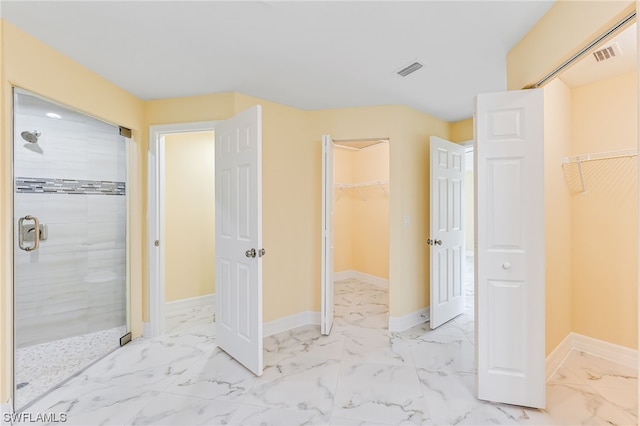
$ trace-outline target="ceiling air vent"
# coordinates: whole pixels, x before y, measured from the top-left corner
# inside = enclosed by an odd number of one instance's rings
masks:
[[[617,56],[621,56],[621,52],[620,47],[618,43],[614,43],[594,52],[592,52],[597,62],[600,62],[617,57]]]
[[[397,74],[403,77],[405,77],[423,67],[423,65],[422,64],[418,62],[414,62],[398,71]]]

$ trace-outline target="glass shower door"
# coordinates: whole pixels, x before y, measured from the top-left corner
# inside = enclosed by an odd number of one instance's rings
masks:
[[[120,345],[120,337],[127,333],[127,327],[126,142],[118,127],[107,124],[24,91],[16,89],[14,95],[14,340],[15,407],[22,408]]]

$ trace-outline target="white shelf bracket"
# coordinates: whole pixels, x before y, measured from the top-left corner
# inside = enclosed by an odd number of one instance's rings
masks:
[[[587,195],[587,191],[583,173],[582,166],[582,161],[578,160],[577,163],[578,169],[582,187],[582,195],[585,196]]]

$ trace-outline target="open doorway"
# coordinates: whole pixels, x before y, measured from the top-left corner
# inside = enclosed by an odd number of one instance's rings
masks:
[[[357,326],[369,328],[388,328],[389,316],[389,139],[364,139],[343,141],[334,140],[333,174],[334,178],[333,202],[334,238],[333,263],[334,267],[334,303],[335,325],[340,326]]]
[[[165,261],[164,265],[165,281],[165,332],[177,332],[213,324],[214,320],[215,292],[215,250],[215,167],[214,155],[215,139],[213,131],[201,131],[169,134],[165,136],[165,222]],[[191,228],[190,224],[197,223],[197,227]]]
[[[150,258],[149,322],[144,329],[144,336],[158,336],[164,333],[180,330],[200,322],[214,323],[215,263],[215,212],[213,208],[215,197],[215,121],[192,123],[150,126],[149,197],[148,201],[149,211]]]

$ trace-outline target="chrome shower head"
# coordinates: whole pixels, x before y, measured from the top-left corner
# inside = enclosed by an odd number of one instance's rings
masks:
[[[37,130],[33,130],[35,131],[25,131],[21,132],[21,137],[26,141],[30,143],[36,143],[38,142],[38,138],[41,136],[41,132]]]

